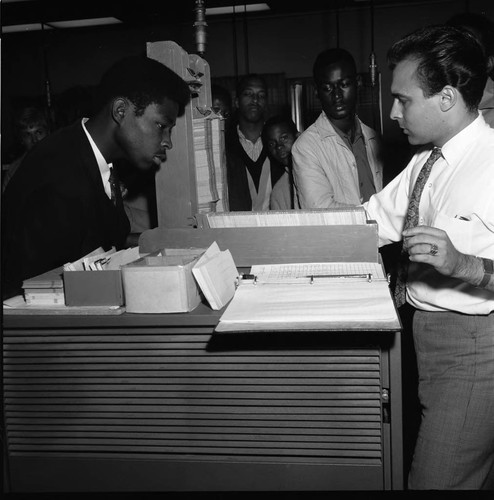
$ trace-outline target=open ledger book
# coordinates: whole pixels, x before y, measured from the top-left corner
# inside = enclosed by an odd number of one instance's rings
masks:
[[[298,330],[318,330],[346,328],[399,328],[399,322],[382,267],[379,263],[367,262],[333,263],[302,263],[253,266],[249,278],[241,280],[233,298],[220,319],[216,332],[251,331]]]

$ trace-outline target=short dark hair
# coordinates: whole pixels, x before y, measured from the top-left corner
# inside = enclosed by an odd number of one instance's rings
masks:
[[[434,25],[419,29],[399,40],[389,50],[387,56],[389,68],[393,70],[400,62],[406,59],[416,60],[418,63],[416,75],[425,97],[430,97],[440,92],[444,86],[450,85],[459,90],[467,106],[471,110],[477,109],[483,93],[487,77],[485,61],[483,50],[478,41],[468,31],[445,25]]]
[[[266,136],[267,132],[271,127],[281,125],[286,125],[291,133],[295,136],[299,133],[296,125],[293,121],[292,118],[286,115],[277,115],[269,118],[264,124],[262,132],[262,140],[266,143]]]
[[[96,91],[96,111],[100,110],[106,103],[117,97],[124,97],[130,100],[135,106],[135,112],[137,116],[142,115],[147,106],[153,103],[159,103],[166,97],[177,103],[179,107],[178,117],[183,115],[186,106],[190,100],[190,90],[187,83],[176,73],[164,64],[145,56],[130,56],[119,60],[105,72]]]
[[[341,48],[330,48],[319,53],[313,65],[313,78],[316,84],[320,81],[321,73],[330,65],[345,62],[351,65],[357,74],[357,72],[355,60],[351,53],[345,49]]]
[[[482,15],[470,12],[464,12],[452,16],[446,23],[446,25],[467,29],[475,36],[484,49],[486,56],[494,55],[494,22]]]
[[[236,96],[238,97],[249,85],[253,80],[258,80],[267,92],[268,89],[267,83],[264,77],[259,74],[255,73],[251,73],[241,77],[236,86]]]

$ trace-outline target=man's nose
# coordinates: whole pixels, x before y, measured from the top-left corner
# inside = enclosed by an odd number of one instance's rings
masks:
[[[343,92],[341,88],[337,83],[334,87],[334,91],[333,93],[335,97],[339,99],[342,98],[343,94]]]
[[[160,145],[162,149],[166,150],[167,149],[172,149],[173,146],[171,138],[171,132],[164,132],[162,138]]]
[[[399,120],[397,119],[401,117],[401,114],[399,110],[399,105],[398,107],[396,99],[393,103],[390,113],[390,119],[395,120]]]

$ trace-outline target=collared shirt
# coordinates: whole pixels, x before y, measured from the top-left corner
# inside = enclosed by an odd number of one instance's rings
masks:
[[[376,193],[373,177],[367,156],[365,141],[360,124],[360,121],[355,118],[355,131],[353,141],[352,140],[351,133],[345,133],[337,127],[334,127],[335,130],[345,142],[354,155],[356,161],[361,202],[365,202],[368,201],[371,195]]]
[[[446,143],[442,148],[442,157],[434,165],[421,197],[419,212],[419,224],[438,228],[445,231],[456,249],[461,253],[494,259],[494,130],[487,125],[480,112],[479,117]],[[494,293],[472,286],[461,280],[444,276],[428,265],[411,262],[407,282],[407,301],[417,308],[428,311],[455,311],[467,314],[487,314],[494,310]],[[432,150],[427,146],[416,154],[404,170],[379,193],[375,195],[364,205],[369,218],[377,221],[381,246],[396,241],[400,241],[409,198],[419,172]]]
[[[290,180],[290,173],[286,169],[285,171],[273,187],[270,198],[270,210],[288,210],[298,208],[298,202],[294,196],[292,184]]]
[[[323,208],[330,208],[359,205],[362,203],[359,185],[357,162],[353,153],[346,143],[338,134],[323,111],[316,121],[298,137],[292,148],[294,181],[300,205],[302,209]],[[356,118],[360,124],[365,142],[366,151],[376,192],[382,190],[383,175],[382,164],[379,156],[379,142],[376,132]]]
[[[261,136],[254,142],[246,138],[242,131],[237,124],[237,130],[240,142],[246,152],[250,158],[254,161],[258,159],[261,153],[263,146]]]
[[[246,168],[249,187],[252,203],[252,211],[264,211],[269,209],[270,196],[272,188],[271,183],[271,177],[270,162],[267,156],[263,164],[258,189],[256,188],[250,172]],[[247,139],[237,124],[237,130],[240,142],[247,155],[255,162],[259,157],[263,148],[262,138],[260,137],[254,142]]]
[[[88,118],[82,118],[82,126],[87,137],[89,141],[96,158],[100,172],[104,189],[108,197],[111,199],[111,189],[109,181],[110,173],[110,168],[112,168],[112,163],[108,164],[86,128],[85,124],[88,120]]]

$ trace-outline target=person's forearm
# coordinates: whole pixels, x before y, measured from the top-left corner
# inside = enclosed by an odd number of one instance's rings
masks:
[[[485,259],[485,265],[483,259],[472,255],[460,254],[457,265],[453,271],[452,276],[468,283],[474,286],[485,289],[490,291],[494,291],[494,285],[493,272],[494,262],[490,259]]]

